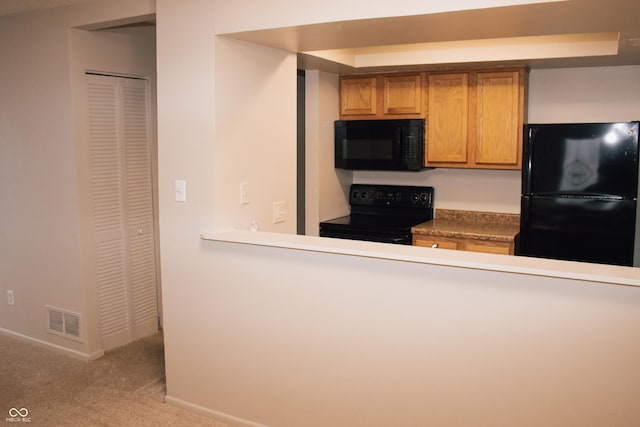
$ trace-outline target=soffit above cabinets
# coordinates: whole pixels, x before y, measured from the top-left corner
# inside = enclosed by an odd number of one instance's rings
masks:
[[[298,53],[302,68],[312,69],[317,68],[337,72],[366,72],[389,69],[432,68],[491,65],[527,65],[533,68],[590,66],[640,65],[640,59],[640,3],[636,0],[570,0],[409,16],[354,20],[221,34],[228,37]]]

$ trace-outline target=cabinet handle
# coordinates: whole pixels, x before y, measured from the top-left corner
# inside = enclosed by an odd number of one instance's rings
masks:
[[[141,227],[138,231],[138,235],[140,235],[144,234],[144,231]]]
[[[440,245],[436,242],[437,243],[433,243],[431,247],[434,248],[438,248],[439,246]]]

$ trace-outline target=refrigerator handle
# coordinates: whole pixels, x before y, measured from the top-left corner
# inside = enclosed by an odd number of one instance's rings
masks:
[[[521,171],[522,175],[521,186],[521,194],[524,195],[530,194],[531,191],[530,186],[530,180],[531,154],[531,146],[533,138],[535,134],[535,130],[533,126],[525,125],[523,131],[523,152],[522,167]]]

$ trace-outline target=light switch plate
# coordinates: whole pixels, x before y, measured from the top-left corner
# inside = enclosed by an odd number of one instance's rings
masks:
[[[248,204],[249,202],[248,187],[248,183],[245,182],[240,184],[240,204]]]
[[[175,183],[175,200],[178,202],[186,202],[186,181],[184,180],[176,180]]]

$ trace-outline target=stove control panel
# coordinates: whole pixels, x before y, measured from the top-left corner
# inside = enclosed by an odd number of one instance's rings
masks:
[[[434,191],[433,187],[405,186],[381,185],[353,184],[350,191],[350,205],[355,206],[405,207],[426,208],[432,208]]]

